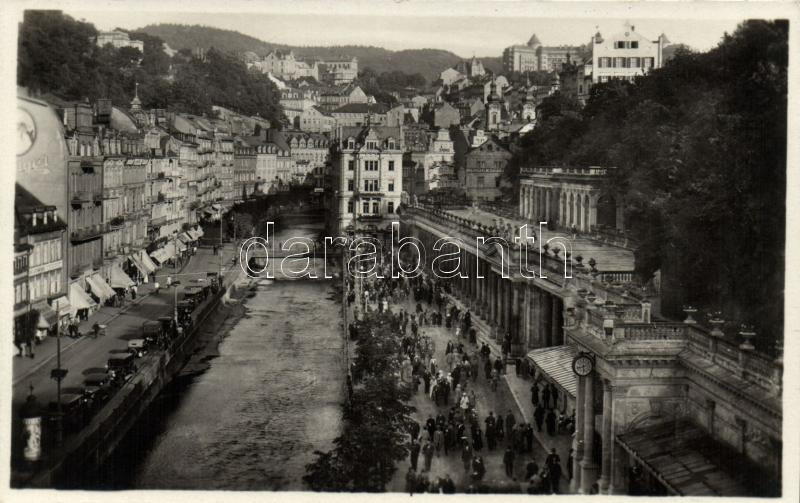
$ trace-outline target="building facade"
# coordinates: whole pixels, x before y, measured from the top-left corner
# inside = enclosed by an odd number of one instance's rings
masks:
[[[361,229],[384,230],[396,216],[396,211],[400,205],[402,192],[403,134],[401,127],[369,126],[363,127],[339,127],[331,155],[331,182],[328,202],[329,214],[328,227],[336,235],[341,235],[349,229]]]

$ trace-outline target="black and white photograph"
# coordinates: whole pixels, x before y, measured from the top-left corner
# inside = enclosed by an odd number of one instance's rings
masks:
[[[797,3],[409,1],[359,2],[17,2],[4,6],[2,82],[8,136],[4,176],[1,216],[13,289],[1,289],[7,321],[0,386],[2,501],[225,501],[229,498],[351,497],[433,498],[458,495],[751,497],[798,501],[797,370],[783,364],[795,354],[799,288],[788,273],[800,256],[797,239]]]

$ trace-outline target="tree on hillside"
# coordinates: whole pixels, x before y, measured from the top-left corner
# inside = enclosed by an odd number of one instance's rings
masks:
[[[612,82],[595,86],[586,106],[579,112],[566,111],[557,103],[542,104],[537,129],[523,137],[505,176],[514,180],[522,166],[548,164],[613,166],[607,189],[625,201],[627,228],[639,242],[636,267],[646,279],[661,270],[663,311],[679,318],[682,305],[688,303],[722,310],[729,319],[756,325],[766,335],[756,346],[767,347],[783,333],[783,277],[784,273],[788,27],[785,22],[747,21],[707,54],[680,50],[664,66],[633,82]]]

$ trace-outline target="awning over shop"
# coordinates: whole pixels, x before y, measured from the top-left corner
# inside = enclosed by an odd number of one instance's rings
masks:
[[[32,308],[39,313],[39,317],[37,325],[37,329],[48,329],[55,325],[58,321],[58,316],[54,310],[44,301],[40,301],[33,305]]]
[[[179,240],[183,242],[185,244],[187,244],[194,240],[194,239],[189,236],[185,231],[178,236]]]
[[[79,309],[88,309],[97,305],[86,293],[78,283],[71,283],[69,293],[69,298],[72,309],[71,315],[74,316]]]
[[[58,318],[62,318],[66,316],[70,316],[72,313],[72,307],[69,298],[65,295],[52,300],[52,305],[53,309],[57,312]]]
[[[634,458],[638,461],[673,494],[692,496],[745,496],[751,493],[733,474],[737,465],[736,457],[742,455],[729,453],[698,427],[686,419],[680,419],[641,428],[628,433],[617,435],[617,442]],[[723,463],[728,464],[728,468],[723,468]]]
[[[197,232],[198,237],[202,237],[204,236],[204,232],[202,227],[201,226],[197,226],[195,229],[196,234]]]
[[[102,303],[109,298],[113,297],[115,293],[112,288],[108,285],[102,277],[95,273],[94,275],[87,277],[87,282],[95,296],[99,298]]]
[[[144,276],[149,274],[146,268],[142,263],[140,255],[137,253],[139,252],[131,254],[128,258],[134,265],[139,272]]]
[[[204,207],[204,212],[209,215],[215,215],[217,211],[210,207],[206,207],[205,209]]]
[[[527,356],[533,363],[537,367],[574,399],[577,392],[577,379],[572,369],[572,363],[577,351],[574,347],[564,345],[537,349],[529,352]]]
[[[142,265],[151,273],[158,269],[157,265],[153,262],[144,250],[140,250],[139,255]]]
[[[122,269],[119,265],[115,264],[110,267],[110,286],[113,288],[127,288],[132,286],[135,284],[131,279]]]
[[[179,252],[183,252],[187,250],[187,246],[181,241],[180,240],[176,240],[173,244],[176,245]]]
[[[213,210],[217,211],[221,209],[221,207],[220,205],[215,203],[216,204],[212,204],[211,207]]]
[[[187,232],[187,233],[193,242],[199,239],[200,238],[200,234],[195,230],[193,229],[189,229]]]

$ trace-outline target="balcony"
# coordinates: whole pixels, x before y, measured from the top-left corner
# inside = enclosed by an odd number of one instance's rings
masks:
[[[88,241],[102,236],[105,230],[105,226],[102,224],[97,224],[85,227],[70,231],[70,240],[74,243]]]
[[[112,228],[116,228],[124,226],[125,222],[125,218],[122,214],[111,219],[108,223]]]

